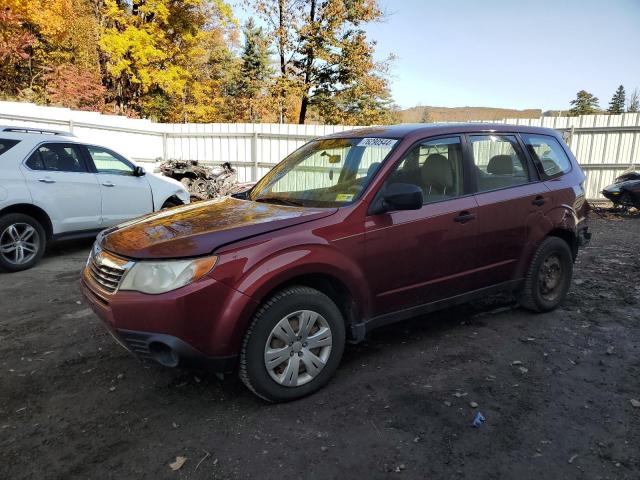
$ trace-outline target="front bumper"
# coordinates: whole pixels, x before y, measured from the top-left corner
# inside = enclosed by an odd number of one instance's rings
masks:
[[[241,340],[251,314],[257,305],[253,300],[237,291],[207,276],[197,282],[165,294],[151,295],[129,291],[119,291],[114,294],[105,293],[85,271],[80,282],[83,295],[86,301],[117,341],[142,360],[150,360],[168,366],[201,364],[219,372],[228,372],[234,368],[240,350]]]
[[[158,363],[166,367],[189,366],[204,367],[214,372],[227,373],[234,370],[238,361],[238,355],[233,355],[226,357],[209,357],[194,348],[189,344],[178,338],[170,335],[119,329],[112,333],[119,343],[144,362]]]

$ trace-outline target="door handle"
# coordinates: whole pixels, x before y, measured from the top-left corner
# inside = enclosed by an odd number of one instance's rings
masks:
[[[532,202],[533,205],[540,206],[544,205],[546,202],[546,200],[541,196],[537,196]]]
[[[462,211],[458,216],[454,217],[454,221],[460,223],[465,223],[475,219],[476,215],[467,211]]]
[[[102,185],[106,187],[114,187],[115,185],[115,184],[109,181],[105,182],[103,182]]]
[[[42,178],[38,179],[39,182],[43,183],[52,184],[50,183],[55,183],[56,181],[50,178],[46,177],[47,178]]]

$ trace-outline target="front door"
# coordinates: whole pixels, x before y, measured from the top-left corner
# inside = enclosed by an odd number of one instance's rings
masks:
[[[54,234],[77,231],[97,229],[101,227],[101,197],[100,188],[94,174],[89,172],[79,145],[70,143],[61,143],[51,142],[40,145],[32,154],[22,166],[22,171],[35,204],[45,209],[51,217],[54,224]]]
[[[411,148],[390,174],[381,190],[391,183],[409,183],[420,186],[423,191],[424,204],[420,210],[396,211],[368,216],[365,223],[366,233],[366,270],[372,290],[374,315],[387,313],[458,295],[468,290],[467,279],[474,261],[477,223],[475,217],[477,208],[474,196],[466,194],[463,179],[463,169],[461,137],[453,137],[425,141]]]
[[[107,227],[153,211],[153,203],[151,189],[147,179],[143,176],[134,176],[135,166],[131,163],[116,153],[104,148],[92,146],[86,147],[89,156],[95,166],[96,173],[102,194],[102,215],[104,226]]]

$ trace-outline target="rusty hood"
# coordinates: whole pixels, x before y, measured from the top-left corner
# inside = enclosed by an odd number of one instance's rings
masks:
[[[225,197],[175,208],[146,216],[121,224],[105,231],[99,238],[103,249],[128,258],[137,259],[166,258],[178,258],[205,255],[224,245],[257,235],[325,217],[335,213],[336,209],[320,209],[284,206]]]

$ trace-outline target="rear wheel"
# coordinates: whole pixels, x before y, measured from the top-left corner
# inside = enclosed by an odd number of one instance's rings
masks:
[[[536,252],[528,270],[524,286],[520,294],[520,303],[523,307],[536,312],[544,312],[554,310],[564,299],[569,289],[572,276],[573,262],[572,254],[568,244],[559,237],[548,237],[542,243]]]
[[[296,286],[282,290],[265,302],[256,315],[244,339],[240,361],[240,377],[247,387],[263,399],[274,402],[295,400],[315,392],[329,381],[338,367],[345,346],[345,330],[343,317],[331,299],[317,290],[301,286]]]
[[[34,266],[40,259],[44,253],[46,244],[46,237],[44,229],[40,223],[32,217],[24,214],[16,213],[12,213],[0,217],[0,269],[4,271],[15,272],[28,269]]]

